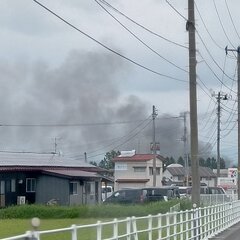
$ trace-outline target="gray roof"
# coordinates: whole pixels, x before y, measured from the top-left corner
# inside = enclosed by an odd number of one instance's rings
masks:
[[[184,176],[185,174],[185,168],[183,167],[167,167],[167,169],[173,177],[174,176]],[[212,171],[213,170],[207,167],[201,167],[200,165],[199,169],[199,173],[200,177],[216,177],[216,174]],[[191,174],[191,168],[188,168],[189,174],[190,176]]]
[[[94,172],[89,172],[77,170],[47,170],[43,172],[48,173],[50,173],[62,175],[72,177],[99,177],[97,178],[101,177],[101,176]]]
[[[0,153],[0,165],[1,167],[14,166],[22,166],[43,167],[48,167],[46,166],[55,167],[89,167],[94,168],[95,166],[84,161],[74,159],[56,154],[45,154],[25,153]]]

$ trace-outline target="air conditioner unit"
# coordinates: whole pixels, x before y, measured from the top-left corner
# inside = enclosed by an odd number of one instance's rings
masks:
[[[21,205],[25,204],[26,200],[26,197],[24,196],[18,196],[17,199],[17,204],[20,205]]]

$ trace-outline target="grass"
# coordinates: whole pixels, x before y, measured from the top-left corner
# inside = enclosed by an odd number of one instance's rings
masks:
[[[32,205],[28,205],[14,206],[2,209],[0,209],[0,238],[8,237],[25,233],[28,230],[32,229],[30,221],[32,217],[39,217],[41,220],[41,224],[39,230],[45,230],[69,227],[73,224],[80,225],[94,224],[99,220],[104,222],[111,221],[115,218],[125,218],[131,216],[146,216],[150,214],[155,215],[159,213],[164,213],[168,212],[171,206],[175,205],[178,201],[171,201],[167,202],[157,202],[141,205],[110,205],[78,206],[70,207],[54,206]],[[81,239],[91,240],[92,239],[96,239],[96,228],[92,229],[86,229],[78,230]],[[42,239],[69,239],[70,232],[47,235],[40,238]],[[181,201],[181,210],[192,208],[190,203],[191,202]],[[108,236],[112,235],[112,229],[107,225],[104,229],[104,234]],[[120,224],[119,231],[125,231],[125,226]],[[146,223],[142,222],[141,226],[146,228]]]

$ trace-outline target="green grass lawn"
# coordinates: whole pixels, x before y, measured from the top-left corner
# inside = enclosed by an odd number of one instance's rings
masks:
[[[8,208],[0,209],[0,239],[23,234],[27,231],[32,230],[31,221],[31,217],[39,217],[41,220],[39,230],[46,230],[63,228],[67,228],[74,224],[79,225],[95,224],[99,219],[103,222],[111,221],[115,218],[120,219],[125,219],[126,217],[137,216],[135,217],[146,216],[150,214],[155,215],[159,213],[164,213],[168,211],[170,207],[176,204],[176,200],[172,202],[157,202],[145,205],[109,205],[69,207],[54,206],[54,207],[35,205],[14,206]],[[89,240],[96,239],[96,227],[91,228],[78,229],[78,239],[85,240]],[[42,235],[40,240],[69,239],[71,235],[70,231],[65,231],[67,232]],[[113,233],[113,224],[106,226],[102,229],[104,237],[111,237]],[[147,229],[147,221],[140,220],[138,224],[138,228],[143,229]],[[119,233],[126,233],[126,223],[119,224]],[[188,202],[181,202],[181,209],[184,210],[190,206]],[[147,239],[147,233],[143,233],[139,239]]]
[[[0,239],[7,237],[24,234],[27,230],[32,230],[31,221],[31,219],[3,219],[5,220],[0,220]],[[97,219],[42,219],[40,225],[39,230],[45,230],[61,228],[69,227],[73,224],[79,225],[83,225],[95,223],[97,222]],[[59,234],[53,234],[51,235],[45,235],[49,237],[44,237],[41,239],[59,239]],[[64,237],[70,235],[66,233],[61,235],[63,238],[60,239],[64,239]],[[86,230],[85,234],[91,236],[90,232],[86,233]],[[85,238],[82,234],[84,233],[84,230],[81,235]]]

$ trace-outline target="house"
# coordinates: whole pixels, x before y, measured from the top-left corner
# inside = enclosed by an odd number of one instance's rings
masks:
[[[102,181],[110,181],[102,175],[102,169],[99,168],[86,162],[80,161],[55,154],[44,154],[22,153],[0,153],[0,207],[3,207],[11,205],[28,203],[31,204],[35,203],[40,204],[48,204],[56,203],[60,205],[69,205],[90,204],[101,203],[101,189]]]
[[[191,182],[191,167],[189,167],[186,169],[180,164],[170,164],[166,169],[163,174],[163,178],[165,182],[166,185],[173,184],[180,185],[178,186],[185,185],[186,183],[186,176],[188,176],[189,182],[190,184]],[[215,173],[211,169],[207,167],[203,167],[199,166],[199,170],[200,182],[210,187],[212,187],[216,185],[217,177]]]
[[[131,151],[122,151],[120,155],[114,158],[113,161],[115,164],[114,185],[114,189],[117,190],[124,188],[135,187],[153,187],[153,169],[154,155],[156,160],[156,186],[161,186],[162,175],[163,169],[163,162],[164,158],[160,155],[148,154],[136,154],[135,150]]]

